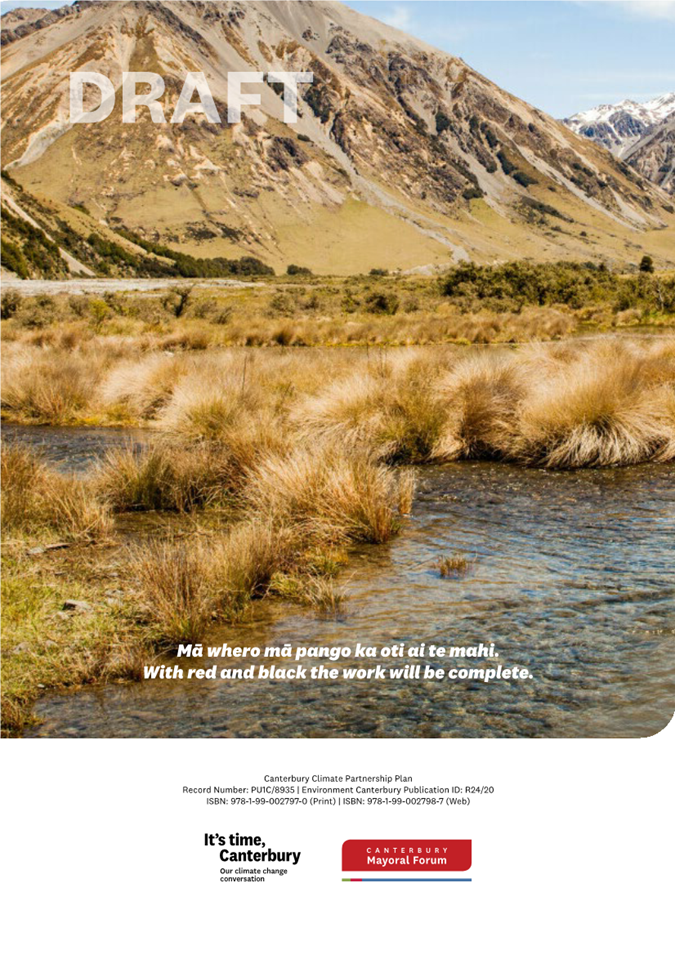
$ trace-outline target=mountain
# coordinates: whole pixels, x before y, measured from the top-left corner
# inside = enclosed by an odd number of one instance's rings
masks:
[[[662,192],[604,149],[490,82],[462,61],[336,2],[197,2],[192,0],[80,2],[41,17],[16,9],[2,18],[3,192],[53,243],[89,269],[120,275],[138,268],[137,255],[148,253],[142,268],[172,267],[177,255],[234,260],[256,258],[280,270],[292,263],[322,272],[348,273],[377,267],[432,270],[468,258],[483,262],[524,257],[538,260],[580,258],[632,264],[647,252],[661,265],[675,265],[675,214]],[[152,70],[166,78],[165,111],[173,110],[187,71],[204,71],[221,116],[226,115],[227,71],[312,71],[315,82],[301,87],[299,123],[285,125],[278,86],[262,84],[260,107],[245,107],[240,124],[213,124],[194,114],[178,125],[155,125],[144,108],[133,126],[121,122],[121,102],[101,124],[69,124],[69,73],[87,70],[106,74],[119,89],[122,71]],[[29,234],[34,245],[40,241],[6,204],[14,258]],[[52,249],[50,262],[58,269],[65,259]],[[37,252],[25,268],[39,268]]]
[[[624,157],[645,135],[675,112],[675,92],[668,93],[641,104],[628,99],[614,105],[602,105],[574,115],[562,121],[573,131],[603,145],[618,157]]]
[[[2,46],[8,44],[37,30],[45,27],[70,14],[71,9],[65,6],[52,11],[41,8],[21,8],[10,11],[1,17],[0,42]]]
[[[625,160],[642,175],[659,186],[666,191],[675,196],[675,113],[650,129],[635,145],[628,149],[625,155]]]

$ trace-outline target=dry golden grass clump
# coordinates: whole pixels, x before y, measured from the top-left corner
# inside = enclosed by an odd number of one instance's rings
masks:
[[[20,413],[21,417],[35,423],[68,424],[86,411],[98,385],[102,363],[96,356],[68,353],[5,345],[3,349],[2,378],[2,406],[7,411]]]
[[[481,311],[465,314],[450,313],[445,334],[438,336],[442,340],[484,345],[488,344],[526,342],[533,340],[558,340],[574,333],[579,323],[579,318],[570,312],[550,307],[528,307],[519,312],[504,312],[500,313]]]
[[[249,422],[256,409],[255,402],[249,393],[245,393],[232,382],[229,387],[223,383],[204,378],[196,378],[189,378],[176,389],[161,418],[161,425],[171,433],[184,436],[189,439],[202,438],[209,440],[217,440],[224,439]]]
[[[130,568],[140,585],[143,601],[149,615],[159,627],[164,638],[172,643],[198,639],[209,624],[218,619],[231,620],[237,617],[251,599],[264,596],[274,573],[286,570],[292,563],[293,551],[297,544],[291,531],[258,521],[249,521],[236,526],[228,535],[217,539],[151,543],[133,550],[130,559]]]
[[[266,391],[253,381],[242,387],[243,375],[246,371],[246,365],[228,373],[225,381],[219,369],[214,379],[208,376],[208,366],[197,373],[189,375],[180,383],[159,419],[160,426],[177,439],[183,441],[200,440],[226,449],[234,465],[241,471],[251,466],[265,453],[282,450],[286,446],[285,421],[275,403],[275,396],[272,390]]]
[[[361,364],[345,377],[339,377],[326,387],[299,400],[291,414],[291,423],[305,443],[318,439],[346,449],[364,449],[386,464],[465,459],[493,459],[555,467],[595,466],[670,459],[673,428],[671,406],[675,377],[671,344],[667,341],[650,344],[596,341],[461,354],[450,352],[425,355],[413,350]]]
[[[464,556],[455,554],[456,555],[449,555],[439,558],[436,565],[438,569],[440,576],[445,579],[456,579],[465,576],[468,572],[471,566],[471,561]]]
[[[324,390],[305,399],[294,412],[294,424],[309,438],[321,438],[349,449],[375,446],[375,452],[380,460],[386,458],[393,450],[392,444],[384,442],[383,435],[385,416],[385,397],[390,381],[383,377],[374,375],[368,371],[358,371],[343,379],[337,379]]]
[[[168,506],[186,510],[208,499],[189,481],[188,470],[200,471],[196,484],[214,485],[209,476],[216,460],[215,484],[235,483],[269,456],[277,458],[319,444],[368,455],[385,465],[486,458],[555,467],[613,465],[672,459],[672,396],[675,378],[672,340],[657,340],[590,340],[471,351],[453,347],[365,350],[248,351],[235,349],[183,355],[145,354],[131,360],[126,342],[87,343],[68,353],[11,344],[4,353],[3,408],[6,416],[37,423],[148,422],[172,438],[171,460],[158,452],[140,461],[122,454],[116,463],[123,477],[121,484],[132,507]],[[172,497],[159,490],[175,484],[185,503],[164,504]],[[226,460],[228,476],[220,472]],[[194,450],[201,444],[213,450]]]
[[[671,389],[664,389],[661,399],[660,408],[663,424],[663,440],[660,449],[653,455],[653,460],[659,463],[663,463],[675,461],[675,388]]]
[[[3,446],[1,457],[2,528],[8,532],[55,533],[63,540],[88,542],[106,538],[112,530],[112,520],[107,505],[98,500],[89,483],[75,477],[61,475],[51,470],[31,451],[20,446]]]
[[[347,452],[337,447],[324,444],[313,449],[302,448],[285,455],[270,455],[249,473],[244,492],[245,501],[253,513],[268,515],[276,524],[303,528],[311,534],[317,534],[333,541],[340,539],[381,543],[390,539],[398,528],[400,510],[398,506],[399,483],[395,474],[384,466],[376,464],[363,452]],[[410,492],[408,484],[403,488],[402,498],[406,507]]]
[[[223,448],[212,444],[198,443],[187,445],[165,441],[156,443],[147,449],[137,450],[132,447],[110,451],[93,476],[92,481],[97,494],[117,512],[157,510],[187,512],[225,500],[241,479],[241,471]]]
[[[264,397],[256,387],[253,367],[255,363],[247,361],[247,352],[226,351],[214,354],[193,357],[183,362],[184,373],[175,383],[160,419],[162,427],[171,432],[192,438],[199,437],[210,439],[217,438],[237,424],[239,419],[257,409],[264,401]]]
[[[171,398],[176,387],[182,377],[187,374],[189,365],[184,356],[151,353],[145,356],[122,360],[111,368],[101,386],[101,400],[104,407],[122,407],[130,416],[139,420],[153,420]]]
[[[610,342],[564,344],[553,349],[536,346],[519,352],[501,353],[484,352],[459,362],[440,384],[446,410],[442,432],[429,458],[440,462],[460,458],[507,460],[527,465],[561,468],[620,465],[673,460],[675,371],[672,343],[667,341],[643,345],[617,340]]]
[[[430,352],[422,355],[416,348],[402,352],[380,354],[377,361],[369,361],[346,377],[337,380],[327,388],[301,402],[294,413],[294,420],[305,437],[320,437],[343,447],[355,449],[367,448],[380,461],[391,463],[415,463],[427,460],[442,428],[444,409],[434,386],[447,361],[447,357]]]
[[[549,376],[535,381],[518,412],[518,430],[509,455],[524,463],[560,468],[637,464],[649,460],[672,461],[675,424],[673,413],[673,396],[675,392],[675,360],[672,347],[668,344],[640,349],[618,342],[597,345],[580,353]]]
[[[329,578],[315,577],[310,577],[304,585],[301,596],[302,601],[310,606],[320,614],[331,616],[338,616],[346,599],[346,594],[343,588],[336,586],[335,581]]]
[[[520,363],[511,355],[482,352],[462,359],[439,385],[446,413],[441,430],[430,456],[434,461],[446,461],[458,458],[498,458],[507,456],[517,429],[518,407],[525,394],[526,384]]]

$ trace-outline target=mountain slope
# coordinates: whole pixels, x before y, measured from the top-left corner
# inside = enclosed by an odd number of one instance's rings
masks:
[[[573,131],[603,145],[617,156],[623,158],[645,135],[675,112],[675,93],[668,93],[641,104],[629,99],[614,105],[603,105],[574,115],[562,121]]]
[[[87,210],[91,228],[123,229],[196,256],[255,256],[280,269],[292,261],[322,271],[351,272],[377,267],[441,266],[470,257],[482,262],[524,256],[539,259],[578,257],[633,263],[645,251],[662,264],[675,264],[675,219],[661,192],[601,147],[580,139],[558,122],[502,90],[461,61],[338,3],[324,2],[127,2],[78,2],[48,22],[31,20],[32,32],[17,36],[16,10],[7,28],[2,60],[4,164],[23,189],[66,210],[76,205]],[[165,112],[174,108],[186,71],[204,70],[222,117],[226,114],[227,70],[312,70],[315,83],[301,88],[300,119],[296,127],[282,123],[283,102],[273,86],[263,85],[261,107],[245,107],[241,123],[216,125],[191,116],[181,125],[154,125],[144,109],[133,126],[122,124],[120,103],[102,124],[69,125],[68,75],[76,69],[105,73],[119,88],[122,70],[152,70],[166,78]]]
[[[642,175],[658,185],[667,192],[675,196],[675,115],[672,115],[654,127],[632,147],[627,152],[625,156],[626,161]]]
[[[52,11],[41,8],[21,8],[10,11],[2,16],[0,35],[0,42],[2,46],[28,35],[53,23],[65,16],[70,16],[73,12],[72,8],[65,6]]]

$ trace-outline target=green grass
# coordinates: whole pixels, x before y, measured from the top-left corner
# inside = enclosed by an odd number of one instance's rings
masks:
[[[77,555],[78,569],[69,558],[70,571],[64,576],[62,559],[53,562],[48,555],[36,559],[27,555],[25,546],[5,547],[2,565],[2,586],[3,660],[2,727],[3,735],[15,735],[36,721],[31,713],[35,700],[44,690],[80,686],[92,682],[138,676],[149,649],[151,632],[134,622],[127,609],[108,606],[103,597],[101,585],[82,579],[90,559],[86,551]],[[62,609],[66,600],[85,601],[91,605],[92,613],[66,612]]]

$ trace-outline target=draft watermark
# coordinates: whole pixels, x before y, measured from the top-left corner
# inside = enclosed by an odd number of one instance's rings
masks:
[[[204,72],[188,72],[170,120],[166,119],[165,109],[160,101],[165,91],[164,78],[153,72],[122,72],[122,123],[135,124],[138,107],[147,107],[154,124],[181,124],[188,115],[204,114],[209,122],[218,124],[223,122]],[[277,84],[283,86],[283,123],[294,124],[298,119],[298,85],[313,83],[313,72],[265,72],[247,71],[227,73],[227,123],[233,124],[241,122],[241,111],[244,106],[261,106],[260,92],[244,92],[242,86],[250,84],[263,84],[267,76],[267,84]],[[72,124],[97,123],[109,118],[115,106],[116,91],[112,81],[101,73],[84,71],[70,73],[70,120]],[[99,105],[95,109],[84,110],[84,89],[86,84],[97,87],[101,97]],[[151,88],[141,93],[136,89],[141,84]]]

